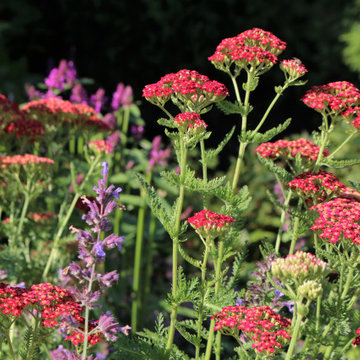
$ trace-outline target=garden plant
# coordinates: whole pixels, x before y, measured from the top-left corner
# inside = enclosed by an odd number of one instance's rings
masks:
[[[87,88],[93,84],[88,78],[80,78],[73,62],[62,60],[38,86],[26,85],[29,101],[19,105],[0,94],[0,359],[98,360],[103,359],[193,359],[198,360],[243,359],[359,359],[360,331],[360,182],[356,181],[360,159],[356,154],[356,142],[360,126],[360,90],[353,84],[344,80],[306,88],[305,78],[312,75],[298,58],[279,60],[287,44],[270,32],[255,28],[222,40],[208,59],[230,87],[195,70],[180,69],[144,86],[142,98],[162,111],[163,118],[143,120],[131,87],[119,83],[110,99],[101,87],[88,97]],[[282,139],[281,135],[290,125],[292,119],[280,119],[275,127],[266,130],[273,109],[293,86],[303,86],[302,103],[317,113],[319,127],[314,132]],[[269,70],[283,72],[283,80],[263,102],[269,104],[259,118],[253,94]],[[228,116],[236,120],[233,126],[216,147],[210,146],[212,132],[221,131],[221,124]],[[237,143],[237,150],[226,169],[219,167],[225,147]],[[144,135],[148,126],[156,126],[164,132],[150,141]],[[207,113],[216,112],[217,124],[207,123]]]

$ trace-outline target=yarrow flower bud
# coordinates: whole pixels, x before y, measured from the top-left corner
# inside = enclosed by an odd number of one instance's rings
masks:
[[[324,278],[329,272],[328,266],[325,262],[310,253],[299,251],[294,254],[290,254],[285,258],[279,258],[273,261],[271,271],[274,277],[278,279],[284,284],[287,282],[295,282],[298,286],[308,280],[315,280]]]
[[[289,81],[293,81],[303,76],[304,76],[307,71],[307,70],[303,64],[299,59],[293,59],[291,60],[285,60],[281,61],[280,65],[280,69],[285,73],[285,75]]]
[[[287,340],[291,338],[290,331],[291,320],[283,317],[277,314],[268,306],[253,307],[237,306],[227,306],[221,311],[217,313],[212,317],[216,322],[214,329],[220,331],[225,335],[230,335],[236,338],[243,333],[247,335],[252,340],[252,346],[256,351],[271,354],[280,349],[287,344]]]
[[[316,299],[322,292],[323,290],[322,285],[318,282],[314,280],[307,280],[302,284],[298,287],[297,292],[298,295],[304,298],[308,299],[312,301]]]
[[[317,145],[307,139],[301,138],[294,141],[283,140],[279,140],[273,143],[263,143],[257,147],[254,151],[264,158],[277,159],[282,158],[284,159],[293,160],[297,155],[308,162],[304,166],[313,164],[317,159],[320,149]],[[330,153],[327,149],[323,149],[323,157],[327,157]]]
[[[322,202],[331,198],[341,195],[346,188],[346,186],[340,182],[338,178],[337,178],[332,174],[322,170],[318,170],[320,171],[314,173],[310,172],[306,172],[301,174],[297,176],[291,181],[287,184],[289,188],[296,192],[301,196],[304,197],[306,202],[311,204],[314,203]]]
[[[199,132],[203,131],[207,128],[207,124],[202,120],[201,119],[199,114],[195,113],[188,112],[184,112],[179,114],[175,116],[174,121],[178,124],[178,128],[182,131],[184,132],[188,130],[192,132]]]
[[[235,220],[231,216],[223,215],[207,210],[202,210],[194,215],[193,217],[188,218],[187,222],[204,238],[209,237],[213,239],[220,235],[222,233],[227,230],[230,225]]]
[[[310,228],[319,234],[319,238],[326,239],[331,243],[337,243],[342,238],[350,241],[360,246],[360,227],[359,223],[360,217],[360,202],[351,199],[341,198],[335,198],[335,199],[322,203],[317,204],[311,207],[310,210],[315,210],[320,214],[319,218],[315,220],[314,225]],[[346,241],[342,244],[345,245]]]

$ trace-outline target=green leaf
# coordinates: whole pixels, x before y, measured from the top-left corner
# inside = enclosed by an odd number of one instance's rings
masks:
[[[195,346],[200,346],[201,344],[201,338],[198,338],[196,334],[190,334],[181,323],[177,321],[175,324],[175,326],[176,328],[183,337],[185,339],[190,343]]]
[[[275,174],[285,183],[287,183],[291,181],[294,177],[289,172],[282,168],[281,168],[278,166],[272,161],[262,157],[258,154],[257,155],[257,156],[260,162],[269,170]]]
[[[246,83],[243,83],[243,87],[242,85],[244,91],[254,91],[257,87],[259,82],[259,78],[260,77],[256,76],[249,79],[251,80]]]
[[[120,184],[127,183],[129,179],[127,174],[125,173],[119,173],[111,176],[109,180],[109,183],[114,184]]]
[[[231,138],[234,132],[236,127],[234,126],[225,136],[223,140],[221,142],[217,147],[216,149],[210,149],[205,152],[205,157],[206,161],[207,161],[214,158],[218,156],[219,154],[224,148],[228,142]],[[202,162],[201,159],[200,162]]]
[[[168,302],[173,305],[179,305],[185,302],[195,302],[199,295],[198,287],[199,283],[199,278],[193,278],[187,281],[182,267],[180,265],[178,269],[177,280],[177,292],[174,297],[172,294],[168,294]]]
[[[323,159],[322,160],[321,165],[324,165],[333,168],[342,168],[349,167],[355,165],[360,164],[360,159],[356,159],[340,160],[334,160],[325,158]]]
[[[161,118],[157,120],[158,124],[164,126],[171,128],[177,128],[177,126],[176,122],[173,121],[175,120],[170,119],[172,120],[164,118]]]
[[[308,81],[309,80],[299,80],[292,82],[288,85],[291,86],[301,86],[305,85]]]
[[[246,107],[240,104],[236,101],[233,103],[227,100],[224,100],[216,103],[216,106],[223,112],[227,115],[234,114],[240,114],[244,116],[248,115],[252,110],[254,108],[250,105],[247,106],[249,107]]]
[[[195,259],[187,254],[180,244],[179,244],[178,248],[181,255],[186,261],[195,267],[201,269],[201,265],[200,261]]]
[[[289,126],[291,122],[291,118],[288,118],[284,123],[280,124],[276,127],[273,128],[267,131],[263,134],[261,133],[257,133],[251,136],[250,137],[250,141],[254,143],[261,143],[270,141],[273,138],[282,132]]]

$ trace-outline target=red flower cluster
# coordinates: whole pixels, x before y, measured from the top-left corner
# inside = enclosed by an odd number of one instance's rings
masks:
[[[291,78],[298,78],[304,76],[307,71],[307,70],[300,60],[296,59],[291,59],[293,60],[285,60],[281,61],[280,66],[281,69],[285,72],[289,74]]]
[[[200,115],[196,113],[184,112],[185,113],[181,113],[176,116],[175,116],[174,120],[180,127],[184,126],[186,130],[187,128],[194,129],[201,128],[206,129],[207,125],[202,119],[201,121]]]
[[[360,90],[358,89],[352,84],[346,81],[338,81],[319,86],[315,86],[308,90],[305,95],[301,100],[308,106],[316,110],[321,111],[340,113],[344,111],[349,107],[359,105],[360,97]]]
[[[226,335],[239,336],[239,331],[245,333],[253,341],[252,346],[255,349],[260,352],[264,351],[271,354],[282,347],[291,336],[288,331],[292,321],[277,314],[268,306],[255,307],[235,306],[228,306],[213,316],[212,317],[216,322],[214,329],[219,330]]]
[[[28,217],[34,221],[38,223],[44,223],[52,219],[53,217],[53,213],[52,215],[51,211],[47,211],[49,212],[41,213],[37,213],[29,212]]]
[[[112,153],[113,149],[111,145],[105,140],[95,140],[97,141],[92,141],[88,142],[88,146],[94,150],[100,152],[108,153]]]
[[[306,172],[301,174],[297,176],[291,181],[287,185],[294,191],[298,192],[302,196],[306,198],[307,203],[314,203],[322,202],[332,197],[336,197],[340,195],[347,187],[339,181],[339,179],[332,174],[322,170],[318,170],[320,171],[314,173],[310,172]]]
[[[352,344],[356,345],[354,346],[359,346],[360,344],[360,326],[356,331],[355,333],[358,335],[352,342]]]
[[[39,157],[35,155],[29,154],[23,154],[25,155],[20,155],[6,156],[0,157],[0,166],[3,168],[13,165],[38,164],[47,164],[54,165],[54,161],[51,159],[44,157]]]
[[[303,158],[308,159],[312,161],[316,161],[320,150],[320,148],[312,142],[303,138],[293,141],[283,140],[279,140],[273,143],[263,143],[257,147],[254,151],[262,157],[276,159],[280,157],[292,159],[298,154]],[[329,156],[329,152],[326,148],[323,151],[323,157]]]
[[[164,105],[172,96],[179,99],[184,102],[189,100],[198,105],[206,106],[211,103],[223,100],[229,93],[226,86],[216,81],[210,80],[207,76],[199,74],[197,71],[183,70],[178,71],[180,72],[167,74],[156,83],[145,86],[143,90],[143,96],[152,103]]]
[[[257,28],[250,30],[248,30],[234,37],[225,39],[218,45],[214,54],[208,58],[215,66],[223,70],[228,69],[234,61],[235,64],[242,68],[248,65],[257,66],[262,65],[268,67],[272,66],[277,62],[277,57],[286,47],[286,43],[282,41],[270,32]]]
[[[341,236],[348,240],[350,240],[356,244],[360,245],[360,227],[359,223],[360,217],[360,203],[351,199],[341,198],[336,198],[332,200],[312,206],[310,209],[315,210],[320,214],[319,218],[315,220],[314,224],[311,228],[312,230],[320,233],[319,238],[326,239],[331,243],[335,243],[339,241]]]
[[[28,137],[43,136],[44,132],[44,128],[39,121],[25,118],[23,113],[20,109],[17,104],[7,99],[4,95],[0,94],[0,127],[2,127],[3,132],[7,134],[12,134],[18,137],[24,136]]]
[[[350,122],[357,130],[360,126],[360,106],[353,106],[355,107],[350,107],[341,114],[345,119],[353,118],[354,119]]]
[[[62,321],[60,316],[67,315],[71,315],[76,322],[80,324],[84,324],[84,318],[79,314],[83,312],[83,309],[74,299],[68,290],[62,288],[48,283],[44,283],[33,285],[28,288],[15,287],[4,283],[0,283],[0,311],[5,314],[13,316],[20,316],[24,311],[31,312],[35,314],[41,314],[42,324],[45,327],[59,327]],[[65,338],[71,341],[75,346],[84,339],[83,335],[74,331]],[[94,344],[101,341],[101,333],[97,333],[89,336],[89,343]],[[90,324],[90,331],[97,326],[96,321]]]
[[[188,224],[189,223],[196,229],[202,228],[206,230],[213,229],[220,229],[234,222],[234,219],[230,216],[223,215],[207,210],[203,210],[194,214],[194,216],[187,219]]]
[[[46,99],[41,99],[32,101],[24,105],[22,109],[26,116],[38,117],[41,121],[45,114],[45,125],[53,125],[58,126],[59,124],[64,125],[94,125],[98,127],[108,129],[108,125],[101,120],[93,108],[84,104],[74,104],[69,101],[56,98],[50,98]]]

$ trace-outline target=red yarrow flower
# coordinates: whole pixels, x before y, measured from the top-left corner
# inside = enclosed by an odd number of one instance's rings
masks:
[[[179,128],[184,130],[187,129],[191,129],[195,130],[199,128],[203,129],[204,131],[207,127],[207,125],[202,119],[201,121],[200,115],[196,113],[184,112],[185,113],[181,113],[176,116],[175,116],[174,120],[179,126]]]
[[[243,333],[249,337],[252,341],[252,346],[256,351],[271,354],[284,346],[291,337],[290,332],[291,320],[283,317],[277,314],[268,306],[254,307],[239,306],[228,306],[211,317],[216,321],[214,329],[220,331],[224,334],[233,336],[237,338]]]
[[[301,138],[294,141],[283,140],[279,140],[273,143],[263,143],[257,147],[254,151],[264,158],[269,158],[274,159],[283,158],[293,160],[298,153],[301,158],[312,161],[316,161],[320,151],[320,147],[315,144],[307,139]],[[330,154],[328,150],[324,148],[322,156],[326,158]]]
[[[297,176],[291,181],[287,184],[289,188],[301,195],[299,196],[305,197],[305,201],[310,204],[322,202],[331,198],[336,197],[342,194],[345,189],[346,191],[346,186],[339,181],[339,179],[332,174],[322,170],[315,172],[306,172],[301,174]]]
[[[44,136],[44,132],[45,128],[39,121],[32,119],[27,119],[20,117],[15,120],[11,120],[4,128],[4,133],[18,137],[27,137],[32,138],[40,136]]]
[[[290,60],[285,60],[281,61],[280,65],[280,69],[285,73],[288,74],[291,80],[294,80],[305,75],[306,72],[308,71],[302,62],[298,59],[294,59]]]
[[[356,88],[353,84],[346,81],[338,81],[319,86],[315,86],[308,90],[305,95],[301,100],[308,106],[319,112],[325,112],[339,114],[346,110],[350,107],[358,105],[360,101],[360,90]]]
[[[44,157],[39,157],[35,155],[29,154],[23,154],[25,155],[20,155],[6,156],[0,157],[0,167],[5,168],[6,168],[13,165],[24,165],[31,164],[50,165],[54,165],[54,161],[51,159]]]
[[[88,144],[88,146],[96,152],[108,153],[112,153],[113,151],[113,147],[105,140],[98,140],[94,141],[90,141]]]
[[[353,345],[358,346],[360,345],[360,326],[356,331],[355,333],[358,335],[352,342]]]
[[[331,243],[336,243],[343,239],[348,240],[360,246],[360,227],[359,223],[360,217],[360,203],[354,200],[340,197],[329,201],[317,204],[311,207],[310,210],[315,210],[320,214],[319,218],[315,220],[314,225],[310,228],[319,234],[319,238],[327,240]]]

